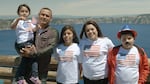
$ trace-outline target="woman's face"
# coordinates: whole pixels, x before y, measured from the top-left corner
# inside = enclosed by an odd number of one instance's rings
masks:
[[[27,8],[23,6],[23,8],[22,6],[20,10],[19,11],[19,16],[25,18],[26,19],[29,15],[30,14],[28,8]]]
[[[63,36],[64,44],[67,46],[71,45],[73,41],[73,32],[71,30],[67,29],[68,30],[64,31]]]
[[[123,48],[128,49],[132,48],[133,44],[134,44],[135,38],[130,34],[125,34],[121,35],[121,41]]]
[[[86,26],[85,31],[86,34],[88,38],[92,40],[96,40],[98,37],[98,32],[96,28],[96,27],[91,24],[90,24]]]

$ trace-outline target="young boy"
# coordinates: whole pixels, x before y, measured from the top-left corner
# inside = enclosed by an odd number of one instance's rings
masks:
[[[131,29],[128,25],[125,25],[122,29],[122,30],[118,32],[117,36],[120,41],[121,41],[121,45],[119,45],[115,47],[111,50],[109,52],[108,60],[109,74],[108,79],[109,77],[109,84],[145,84],[147,77],[149,73],[148,59],[146,54],[143,49],[134,44],[136,36],[137,36],[137,32],[136,31]]]

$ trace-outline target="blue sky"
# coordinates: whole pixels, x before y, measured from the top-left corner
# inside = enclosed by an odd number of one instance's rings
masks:
[[[48,7],[52,9],[54,15],[64,15],[81,16],[105,16],[120,15],[124,15],[143,14],[147,13],[146,14],[150,13],[150,0],[1,0],[0,3],[0,15],[17,15],[16,13],[18,5],[24,3],[28,4],[30,6],[31,10],[31,15],[35,15],[39,12],[40,8],[44,7]]]

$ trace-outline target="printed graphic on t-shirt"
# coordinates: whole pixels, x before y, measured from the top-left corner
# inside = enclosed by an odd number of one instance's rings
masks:
[[[31,22],[27,21],[26,20],[23,24],[23,26],[25,29],[25,31],[29,32],[33,32],[33,28],[34,28]]]
[[[129,67],[134,66],[136,65],[136,55],[134,54],[126,54],[128,55],[123,54],[119,54],[117,57],[117,64],[121,66],[131,66]]]
[[[64,51],[66,52],[61,52],[61,56],[59,58],[60,62],[61,61],[67,62],[65,61],[70,62],[73,60],[73,51]]]
[[[29,23],[28,22],[24,22],[23,24],[24,28],[28,28],[29,27]]]
[[[83,52],[84,56],[91,57],[98,57],[100,54],[100,46],[98,45],[85,45],[84,48],[84,54]]]

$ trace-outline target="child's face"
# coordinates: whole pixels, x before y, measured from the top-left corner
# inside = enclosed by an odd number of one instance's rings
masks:
[[[86,34],[88,38],[92,40],[96,40],[98,37],[98,32],[96,28],[94,28],[96,27],[91,24],[90,24],[86,26],[85,31]]]
[[[123,48],[128,49],[132,48],[133,44],[134,44],[135,38],[134,39],[133,35],[129,34],[125,34],[121,35],[121,40],[120,38]]]
[[[19,11],[19,16],[22,17],[27,18],[29,15],[30,14],[28,9],[27,8],[23,6],[23,8],[22,6],[20,10]]]
[[[69,45],[72,44],[73,40],[73,32],[71,30],[67,29],[63,34],[63,38],[64,42],[65,45]]]

